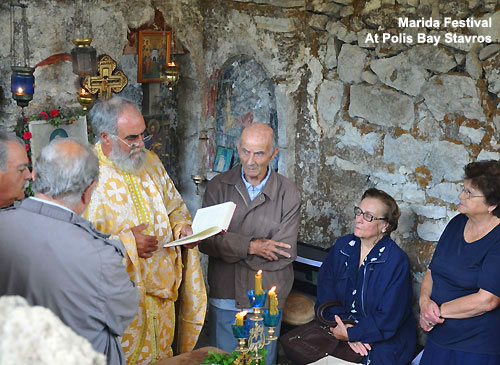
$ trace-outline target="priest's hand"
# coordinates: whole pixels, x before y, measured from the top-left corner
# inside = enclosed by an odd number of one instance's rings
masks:
[[[289,249],[292,247],[288,244],[268,239],[256,239],[251,241],[250,242],[248,252],[250,254],[254,254],[262,257],[270,261],[276,261],[280,258],[276,255],[280,255],[290,259],[291,255],[287,252],[279,248],[283,248]]]
[[[193,234],[192,228],[191,225],[187,225],[186,223],[181,229],[179,238],[181,238],[189,236]],[[190,249],[195,248],[200,242],[201,241],[197,241],[195,242],[183,245],[183,247]]]
[[[131,228],[132,233],[133,233],[135,238],[138,256],[142,258],[148,258],[152,257],[154,251],[158,250],[158,241],[156,237],[148,235],[141,233],[143,231],[147,228],[149,224],[145,223]]]

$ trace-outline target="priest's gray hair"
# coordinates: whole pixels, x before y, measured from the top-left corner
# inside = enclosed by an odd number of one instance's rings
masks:
[[[99,174],[99,165],[98,158],[90,147],[70,138],[56,139],[42,149],[39,157],[36,161],[34,167],[35,176],[32,188],[35,193],[44,194],[69,206],[73,206],[79,202],[84,192],[93,182],[98,180]]]
[[[24,149],[25,147],[25,143],[18,137],[13,134],[10,134],[6,132],[2,131],[0,131],[0,170],[1,170],[5,172],[7,168],[8,155],[9,153],[8,143],[11,142],[19,143]]]
[[[137,109],[137,105],[133,102],[127,99],[117,96],[115,96],[110,99],[98,99],[93,106],[89,115],[91,121],[93,133],[100,141],[102,132],[112,135],[117,135],[117,119],[124,109],[131,106]]]

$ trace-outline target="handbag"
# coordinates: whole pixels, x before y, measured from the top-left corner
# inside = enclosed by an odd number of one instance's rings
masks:
[[[331,332],[329,327],[335,327],[337,324],[324,318],[323,311],[330,306],[339,306],[340,302],[331,300],[324,303],[318,307],[317,318],[306,324],[299,326],[280,336],[279,340],[288,359],[297,365],[305,365],[316,361],[328,355],[355,363],[362,363],[363,357],[352,350],[346,341],[341,341],[335,338]],[[350,320],[343,320],[344,323],[355,324]]]

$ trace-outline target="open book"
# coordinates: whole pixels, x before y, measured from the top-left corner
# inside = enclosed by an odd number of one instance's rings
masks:
[[[164,245],[163,247],[171,247],[196,242],[208,238],[228,229],[236,207],[236,203],[230,202],[224,203],[204,208],[197,209],[192,225],[193,235],[182,238]]]

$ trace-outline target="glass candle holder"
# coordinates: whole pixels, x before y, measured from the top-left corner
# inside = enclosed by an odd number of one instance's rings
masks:
[[[238,346],[235,350],[239,352],[244,352],[247,350],[245,346],[246,340],[248,338],[250,330],[250,322],[245,320],[243,325],[238,325],[234,324],[232,325],[232,329],[234,337],[238,340]]]
[[[265,309],[263,312],[264,321],[264,325],[267,327],[276,327],[280,319],[282,311],[280,309],[277,314],[270,315],[272,314],[269,313],[269,309]]]
[[[248,290],[247,293],[251,306],[252,304],[253,310],[253,315],[250,319],[254,321],[262,320],[261,310],[260,308],[264,307],[266,301],[267,293],[265,292],[262,294],[258,294],[256,295],[254,290],[252,289],[253,290]]]
[[[263,311],[264,324],[268,329],[268,334],[267,332],[266,340],[271,341],[277,340],[277,336],[274,335],[276,326],[278,325],[281,315],[282,311],[280,309],[277,314],[270,314],[268,308]]]
[[[245,321],[244,320],[243,325],[239,325],[233,324],[232,326],[233,334],[237,339],[240,338],[247,338],[249,335],[250,327],[250,323],[249,321]]]

